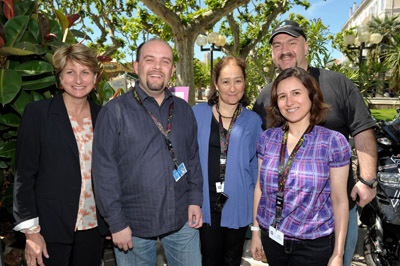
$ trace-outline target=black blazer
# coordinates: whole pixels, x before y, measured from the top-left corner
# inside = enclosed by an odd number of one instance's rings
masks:
[[[72,243],[79,205],[79,200],[81,189],[81,175],[78,148],[63,99],[62,94],[50,99],[29,103],[26,107],[20,125],[18,134],[16,156],[16,169],[14,185],[14,217],[17,224],[33,218],[38,217],[41,228],[41,233],[48,242]],[[89,101],[93,127],[101,107]],[[99,227],[104,234],[107,230],[104,221],[97,212]]]

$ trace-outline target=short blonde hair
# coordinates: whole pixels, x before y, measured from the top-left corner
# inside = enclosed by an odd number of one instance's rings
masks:
[[[93,72],[96,74],[100,74],[100,69],[96,54],[93,50],[82,44],[72,44],[74,45],[62,47],[57,50],[53,56],[53,65],[55,69],[56,75],[58,77],[64,68],[68,61],[73,61],[86,66]]]

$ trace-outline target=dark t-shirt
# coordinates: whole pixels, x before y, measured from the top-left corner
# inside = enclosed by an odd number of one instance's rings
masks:
[[[347,138],[352,137],[365,130],[374,127],[375,123],[371,116],[369,111],[362,97],[359,89],[347,77],[340,73],[319,68],[310,67],[310,73],[318,82],[321,88],[325,103],[330,104],[331,108],[327,116],[326,121],[321,125],[331,129],[340,132]],[[270,90],[273,83],[269,83],[262,91],[259,95],[254,105],[253,110],[259,114],[263,120],[263,129],[265,129],[267,124],[266,117],[266,112],[265,108],[270,104]],[[348,183],[348,195],[350,195],[351,190],[355,183],[353,173],[350,168]],[[349,208],[351,209],[355,204],[349,196]]]

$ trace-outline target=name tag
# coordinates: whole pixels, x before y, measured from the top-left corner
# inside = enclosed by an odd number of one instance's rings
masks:
[[[283,246],[284,244],[284,236],[283,232],[282,232],[278,230],[272,226],[269,226],[269,237],[273,240],[279,244]]]
[[[216,187],[216,191],[217,193],[221,193],[224,192],[224,182],[217,182],[215,183]]]
[[[179,168],[173,171],[173,176],[176,182],[180,180],[179,179],[187,173],[187,170],[184,164],[185,163],[181,163],[178,167]]]

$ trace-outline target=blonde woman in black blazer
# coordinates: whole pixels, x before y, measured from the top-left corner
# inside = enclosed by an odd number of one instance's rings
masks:
[[[69,47],[60,48],[54,55],[53,60],[56,73],[59,78],[63,93],[49,99],[28,104],[25,109],[19,129],[17,144],[16,161],[16,171],[14,189],[14,204],[15,230],[25,233],[26,239],[25,257],[28,265],[83,265],[88,266],[101,264],[102,247],[103,240],[99,231],[105,232],[105,224],[101,217],[97,215],[91,183],[91,141],[93,134],[93,129],[100,107],[88,100],[87,96],[93,89],[100,71],[96,55],[87,46],[76,44]]]

